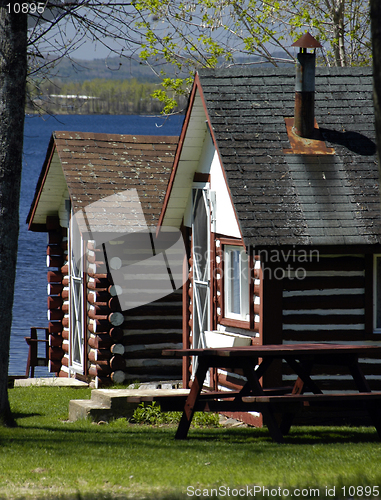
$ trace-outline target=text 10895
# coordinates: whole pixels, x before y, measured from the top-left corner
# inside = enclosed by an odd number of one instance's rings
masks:
[[[9,13],[13,13],[17,14],[21,13],[26,14],[41,14],[44,12],[45,8],[45,4],[44,2],[32,3],[25,3],[27,2],[20,3],[14,2],[16,3],[8,3],[6,6],[8,10]]]

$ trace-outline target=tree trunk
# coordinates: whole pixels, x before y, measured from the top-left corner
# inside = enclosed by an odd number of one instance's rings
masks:
[[[334,2],[332,2],[331,12],[332,18],[334,22],[334,37],[337,41],[334,50],[336,67],[337,66],[341,67],[346,66],[345,41],[344,39],[345,31],[344,24],[345,4],[344,0],[337,0]]]
[[[15,425],[10,409],[8,398],[8,372],[10,339],[17,252],[19,220],[19,202],[21,178],[26,76],[27,66],[27,16],[21,13],[15,14],[7,10],[13,6],[13,2],[0,0],[0,295],[2,299],[0,303],[0,424]]]
[[[371,18],[372,43],[373,57],[374,90],[375,123],[378,152],[378,159],[379,177],[381,183],[381,4],[380,0],[370,0]]]

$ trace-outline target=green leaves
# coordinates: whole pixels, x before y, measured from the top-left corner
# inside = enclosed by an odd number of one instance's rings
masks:
[[[333,65],[352,65],[369,64],[371,53],[368,3],[361,0],[200,0],[196,2],[191,0],[139,0],[136,6],[140,16],[139,27],[145,40],[140,55],[143,60],[150,63],[154,70],[157,65],[164,65],[160,72],[164,78],[175,73],[170,85],[165,83],[160,91],[155,93],[155,97],[165,102],[167,111],[174,104],[173,96],[180,91],[189,90],[189,85],[174,84],[178,77],[181,81],[200,67],[213,67],[246,62],[270,62],[277,66],[278,61],[294,61],[296,51],[290,48],[292,42],[308,31],[324,45],[324,57],[317,59],[322,63]]]
[[[186,79],[182,78],[172,78],[164,77],[162,81],[162,89],[157,90],[152,93],[152,97],[157,99],[164,104],[163,114],[171,114],[178,105],[177,97],[181,95],[185,95],[189,93],[190,86],[192,85],[193,79],[192,77]]]
[[[174,424],[178,425],[181,418],[182,412],[162,412],[160,407],[155,401],[150,404],[141,403],[134,412],[132,419],[132,423],[153,425]],[[192,422],[192,427],[198,428],[209,427],[219,427],[219,415],[215,413],[201,412],[195,412]]]

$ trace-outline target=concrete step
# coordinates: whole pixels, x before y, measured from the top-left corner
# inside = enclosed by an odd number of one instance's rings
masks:
[[[88,400],[71,400],[69,403],[69,421],[77,421],[77,420],[90,418],[93,422],[109,421],[111,416],[109,407],[98,402],[87,399]]]
[[[38,378],[14,378],[12,381],[12,387],[27,387],[31,386],[52,387],[72,387],[85,388],[89,386],[89,384],[85,382],[73,378],[55,377],[42,377]]]
[[[74,421],[84,418],[89,418],[93,421],[97,422],[101,421],[107,421],[118,418],[131,418],[135,410],[143,400],[148,403],[158,396],[185,395],[189,394],[189,389],[149,389],[143,388],[141,389],[95,389],[91,391],[91,400],[72,400],[69,404],[69,420]]]

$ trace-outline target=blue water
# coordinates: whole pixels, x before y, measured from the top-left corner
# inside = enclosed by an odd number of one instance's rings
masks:
[[[54,117],[47,117],[27,116],[25,122],[23,168],[20,204],[20,227],[17,272],[13,312],[9,373],[11,375],[25,375],[28,347],[24,338],[30,335],[30,328],[48,326],[47,317],[47,282],[46,254],[47,234],[28,231],[26,220],[34,195],[37,182],[45,157],[50,137],[53,131],[75,131],[143,135],[179,135],[181,130],[183,116],[174,116],[167,119],[160,117],[143,116],[103,115],[62,115]],[[42,367],[36,369],[35,376],[48,376],[47,368]]]

